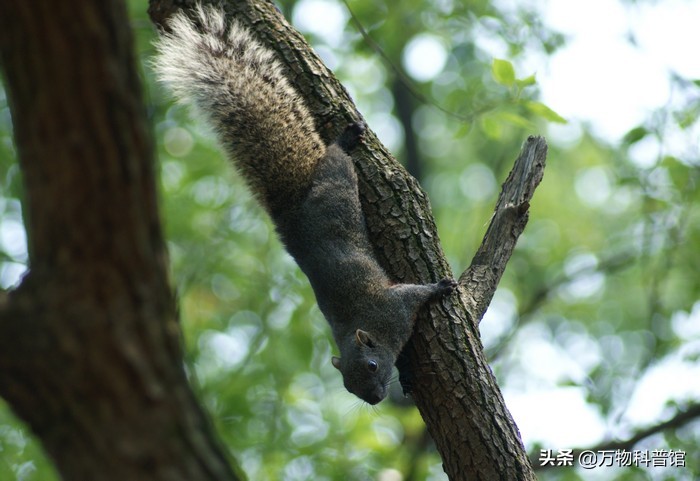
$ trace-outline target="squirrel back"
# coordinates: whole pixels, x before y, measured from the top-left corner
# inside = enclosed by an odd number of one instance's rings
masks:
[[[437,283],[424,285],[392,283],[377,261],[371,245],[359,199],[357,176],[349,153],[361,140],[365,128],[363,123],[351,123],[335,143],[325,146],[314,128],[313,119],[297,92],[288,82],[274,53],[263,47],[246,28],[234,21],[227,25],[223,12],[214,8],[197,6],[193,20],[179,12],[168,24],[172,32],[163,34],[157,45],[159,53],[154,64],[161,80],[165,81],[179,98],[192,102],[214,128],[227,151],[253,191],[267,209],[285,246],[309,279],[320,308],[330,325],[341,356],[332,358],[333,365],[341,371],[346,389],[373,405],[386,397],[394,363],[411,334],[418,309],[430,299],[453,292],[455,280],[445,279]]]

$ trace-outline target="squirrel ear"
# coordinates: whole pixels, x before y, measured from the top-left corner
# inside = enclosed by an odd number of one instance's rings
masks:
[[[340,370],[340,363],[341,359],[339,357],[333,356],[332,357],[332,364],[336,369]]]
[[[356,343],[364,345],[368,347],[372,347],[372,343],[373,344],[368,332],[365,331],[360,329],[357,329],[355,335]]]

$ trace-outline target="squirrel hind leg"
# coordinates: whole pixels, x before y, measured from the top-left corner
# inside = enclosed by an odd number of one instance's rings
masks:
[[[336,143],[344,152],[348,153],[358,145],[367,129],[366,125],[362,120],[348,124],[343,132],[336,141]]]

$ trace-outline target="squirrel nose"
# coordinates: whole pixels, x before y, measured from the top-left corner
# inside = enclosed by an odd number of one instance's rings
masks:
[[[375,405],[381,401],[386,397],[386,389],[377,389],[373,391],[365,394],[364,400],[371,405]]]

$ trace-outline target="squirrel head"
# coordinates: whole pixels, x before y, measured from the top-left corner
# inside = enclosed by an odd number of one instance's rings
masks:
[[[368,332],[358,328],[349,342],[345,345],[346,349],[342,349],[342,358],[332,357],[332,365],[342,372],[345,388],[349,391],[368,403],[374,405],[381,401],[387,396],[390,379],[395,361],[395,357],[390,349],[377,343]]]

